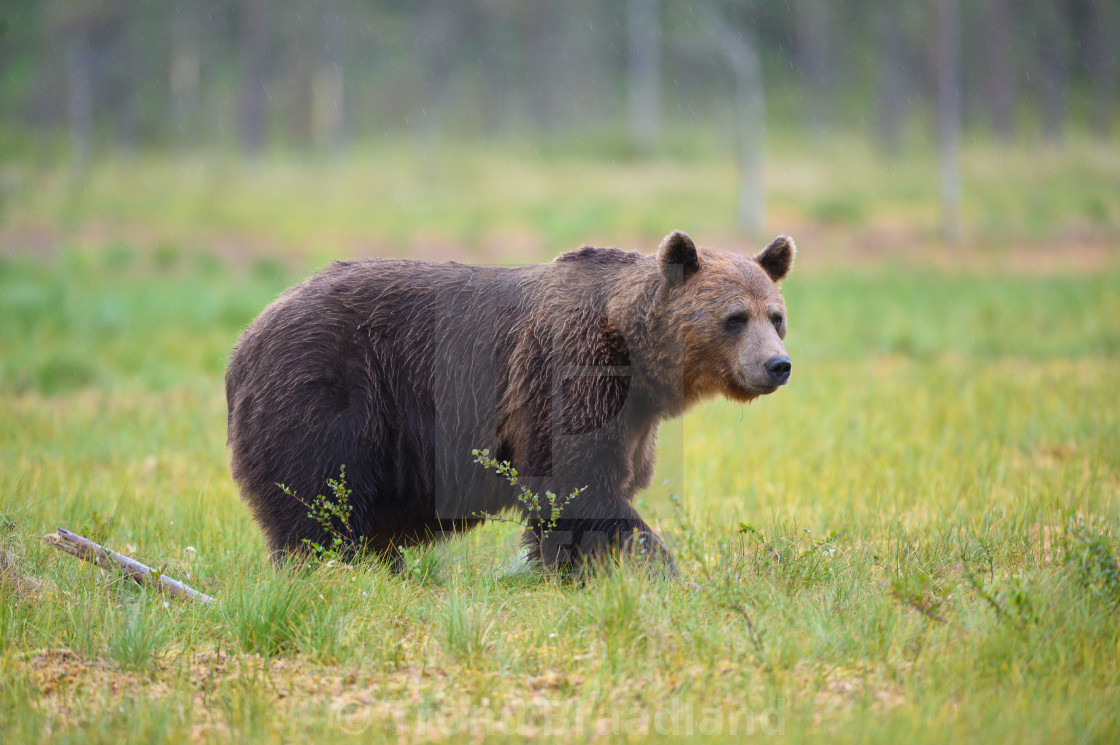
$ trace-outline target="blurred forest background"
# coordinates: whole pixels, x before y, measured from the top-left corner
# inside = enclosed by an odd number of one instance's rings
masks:
[[[67,237],[174,243],[199,230],[239,245],[297,245],[327,253],[450,252],[502,244],[490,258],[528,257],[591,240],[653,239],[676,227],[723,238],[833,229],[890,244],[928,238],[1006,240],[1076,235],[1080,243],[1109,242],[1120,230],[1120,154],[1114,132],[1120,86],[1120,5],[1109,0],[1077,0],[689,2],[685,0],[575,0],[568,2],[341,0],[307,3],[286,0],[5,0],[0,15],[0,214],[7,245],[42,247]]]

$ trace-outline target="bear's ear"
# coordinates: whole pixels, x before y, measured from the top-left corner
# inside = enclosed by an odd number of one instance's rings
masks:
[[[764,249],[753,258],[774,282],[779,282],[787,276],[792,266],[796,251],[794,241],[788,236],[783,235],[777,237]]]
[[[692,239],[685,233],[681,231],[673,231],[664,238],[659,246],[658,257],[663,272],[667,277],[678,278],[686,280],[699,270],[699,260],[696,247]],[[677,274],[676,266],[683,268],[683,274]]]

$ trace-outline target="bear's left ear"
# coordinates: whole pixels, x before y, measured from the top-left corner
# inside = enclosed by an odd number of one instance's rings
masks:
[[[699,260],[696,247],[692,239],[682,231],[673,231],[664,238],[659,246],[658,257],[663,273],[668,277],[677,277],[686,280],[699,270]],[[683,274],[676,275],[676,266],[682,267]]]
[[[792,266],[796,251],[794,241],[788,236],[783,235],[777,237],[764,249],[753,258],[774,282],[779,282],[787,276]]]

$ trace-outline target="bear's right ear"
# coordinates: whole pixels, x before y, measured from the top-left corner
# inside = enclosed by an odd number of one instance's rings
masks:
[[[686,280],[698,271],[700,266],[696,246],[690,237],[682,231],[673,231],[664,238],[659,246],[658,257],[663,274],[668,278],[676,280]]]
[[[753,258],[763,268],[772,281],[779,282],[787,276],[792,266],[796,250],[793,240],[788,236],[783,235],[777,237],[764,249]]]

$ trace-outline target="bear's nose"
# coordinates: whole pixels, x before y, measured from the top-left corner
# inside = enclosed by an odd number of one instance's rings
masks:
[[[774,384],[779,386],[785,384],[789,379],[791,372],[791,364],[790,359],[786,356],[774,356],[764,363],[764,368],[770,376]]]

